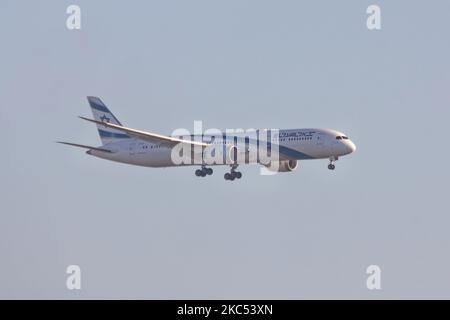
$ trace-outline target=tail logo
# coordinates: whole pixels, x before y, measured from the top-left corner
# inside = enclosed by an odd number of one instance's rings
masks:
[[[103,122],[105,122],[109,123],[110,122],[110,118],[106,117],[105,113],[101,118],[100,116],[100,120]]]

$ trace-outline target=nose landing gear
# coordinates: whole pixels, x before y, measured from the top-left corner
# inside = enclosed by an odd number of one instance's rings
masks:
[[[328,166],[329,171],[330,170],[334,170],[335,168],[334,162],[338,160],[338,158],[333,156],[332,156],[329,158],[330,162]]]

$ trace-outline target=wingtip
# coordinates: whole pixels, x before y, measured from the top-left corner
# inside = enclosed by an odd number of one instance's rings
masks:
[[[71,143],[60,141],[54,141],[54,143],[56,143],[66,145],[73,145]]]

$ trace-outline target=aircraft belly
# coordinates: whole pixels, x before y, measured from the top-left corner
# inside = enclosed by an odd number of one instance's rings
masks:
[[[134,164],[143,166],[154,167],[162,167],[173,166],[171,159],[171,149],[166,149],[164,150],[151,151],[146,153],[137,153],[130,156],[130,158]]]
[[[117,162],[135,165],[141,166],[152,167],[162,167],[173,166],[171,159],[171,149],[163,150],[145,152],[141,152],[131,153],[128,151],[123,151],[119,152],[111,153],[92,152],[91,154],[97,157]]]

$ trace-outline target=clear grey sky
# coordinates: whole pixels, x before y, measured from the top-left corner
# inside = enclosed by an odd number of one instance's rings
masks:
[[[0,298],[445,298],[450,298],[450,214],[448,206],[449,163],[448,126],[450,115],[450,80],[449,1],[196,1],[0,1],[0,116],[3,135],[0,162]],[[326,169],[327,161],[303,161],[295,173],[261,176],[256,165],[243,168],[243,179],[230,183],[223,180],[224,167],[216,168],[213,177],[197,178],[192,168],[154,169],[129,166],[92,158],[80,150],[53,143],[57,139],[93,145],[100,145],[95,127],[76,118],[79,114],[90,116],[86,95],[99,95],[124,125],[165,134],[179,127],[193,129],[193,120],[202,120],[207,128],[289,128],[316,127],[335,128],[348,134],[358,147],[357,152],[338,161],[334,173]],[[382,30],[370,32],[366,27],[366,6],[375,3],[382,7]],[[66,7],[74,2],[82,9],[82,30],[66,30]],[[82,268],[82,291],[66,290],[66,268],[73,263]],[[382,291],[369,291],[366,287],[366,268],[373,263],[382,269]]]

